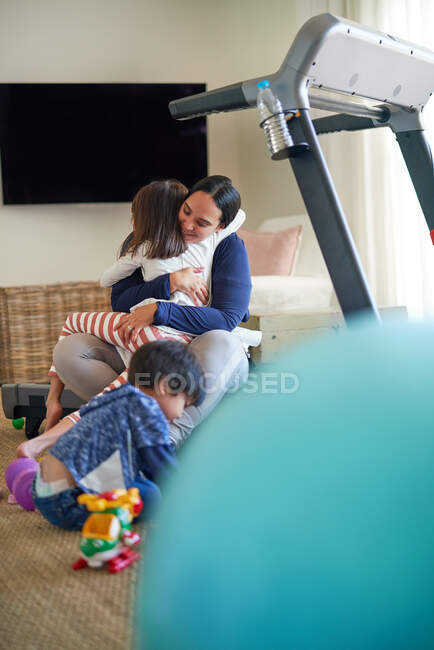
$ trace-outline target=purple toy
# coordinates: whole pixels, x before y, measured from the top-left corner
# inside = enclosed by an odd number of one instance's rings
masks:
[[[35,510],[32,494],[32,485],[37,469],[38,464],[36,460],[29,458],[16,458],[7,468],[5,474],[5,478],[7,486],[15,498],[18,504],[27,510]]]

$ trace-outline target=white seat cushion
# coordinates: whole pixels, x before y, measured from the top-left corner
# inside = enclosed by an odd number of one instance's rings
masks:
[[[285,276],[252,276],[252,292],[249,307],[250,315],[277,314],[296,311],[301,312],[308,312],[327,311],[335,304],[333,286],[328,278],[315,277]]]

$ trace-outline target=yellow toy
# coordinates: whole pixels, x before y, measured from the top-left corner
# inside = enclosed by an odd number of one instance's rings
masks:
[[[141,541],[140,534],[131,532],[131,521],[141,512],[143,505],[137,488],[130,488],[129,490],[119,489],[97,495],[89,494],[83,494],[78,497],[78,502],[86,505],[91,514],[83,526],[80,544],[80,557],[74,564],[72,568],[76,570],[87,567],[96,568],[100,567],[107,562],[109,572],[114,573],[121,571],[139,558],[139,554],[133,551],[131,547],[136,545]]]

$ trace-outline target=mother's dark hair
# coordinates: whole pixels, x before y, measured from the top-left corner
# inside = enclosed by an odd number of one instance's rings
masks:
[[[231,223],[241,206],[241,198],[238,190],[234,187],[230,178],[220,175],[212,175],[204,178],[195,183],[189,192],[187,198],[196,192],[201,191],[206,193],[213,198],[216,205],[222,212],[220,223],[225,227]]]

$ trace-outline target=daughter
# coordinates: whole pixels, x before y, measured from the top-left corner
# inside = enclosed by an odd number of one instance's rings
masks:
[[[135,271],[140,265],[145,280],[150,280],[165,273],[170,273],[171,295],[169,300],[186,305],[205,305],[210,294],[207,288],[215,248],[226,237],[239,228],[245,219],[245,213],[239,210],[240,196],[227,177],[207,177],[220,185],[230,185],[230,190],[235,199],[229,202],[224,212],[213,203],[218,218],[202,217],[203,224],[199,221],[198,229],[210,229],[209,236],[195,243],[193,234],[184,233],[184,238],[192,242],[187,247],[178,224],[182,214],[187,214],[189,207],[186,198],[197,192],[201,193],[201,181],[193,188],[190,194],[184,185],[174,180],[156,181],[142,188],[133,199],[132,216],[133,232],[124,243],[125,254],[102,275],[101,282],[102,286],[110,286]],[[102,340],[115,345],[127,368],[133,352],[146,342],[165,338],[179,340],[187,344],[194,336],[169,327],[149,325],[138,329],[134,338],[126,341],[117,330],[127,315],[120,312],[101,312],[96,313],[77,313],[69,315],[58,340],[75,333],[93,334]],[[46,401],[47,411],[46,431],[54,426],[63,414],[60,399],[64,386],[53,364],[50,369],[50,390]],[[191,299],[190,283],[185,281],[187,267],[196,267],[195,271],[202,274],[203,280]],[[126,370],[102,392],[106,392],[125,383],[127,374]],[[75,422],[80,418],[76,412],[68,417]],[[158,301],[150,299],[135,306],[132,310],[146,303]]]

